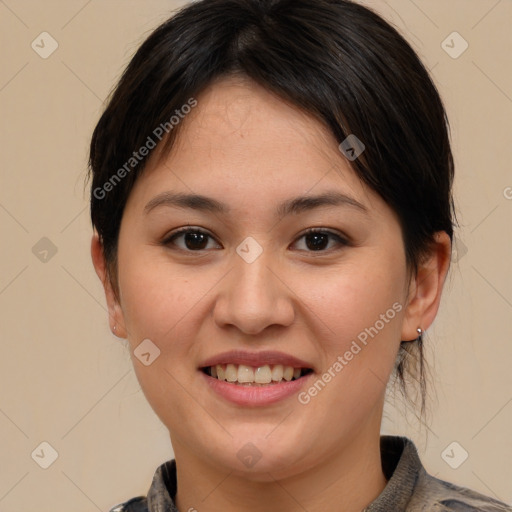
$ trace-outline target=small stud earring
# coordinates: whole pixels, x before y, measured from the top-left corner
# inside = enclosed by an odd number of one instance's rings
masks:
[[[405,340],[401,341],[402,344],[409,343],[417,342],[420,344],[422,344],[423,340],[422,338],[423,334],[423,330],[421,328],[417,328],[417,332],[418,334],[417,338],[416,338],[412,340]]]

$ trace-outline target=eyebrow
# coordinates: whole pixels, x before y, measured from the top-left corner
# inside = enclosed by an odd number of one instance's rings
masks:
[[[326,206],[350,206],[366,214],[369,214],[367,207],[353,198],[339,192],[329,192],[318,195],[310,196],[300,196],[287,200],[279,205],[276,210],[276,215],[282,217],[292,214],[298,214],[307,211]],[[164,192],[156,196],[148,202],[144,208],[146,214],[158,207],[162,206],[193,209],[195,210],[223,214],[229,213],[230,209],[227,205],[207,196],[196,194],[189,194],[168,192]]]

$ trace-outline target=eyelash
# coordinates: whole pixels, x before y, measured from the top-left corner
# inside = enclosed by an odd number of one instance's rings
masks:
[[[322,228],[309,228],[297,238],[295,243],[299,240],[312,234],[322,234],[327,235],[335,239],[338,246],[349,246],[350,242],[344,237],[338,233]],[[172,233],[162,241],[162,245],[168,247],[174,244],[174,241],[179,237],[188,233],[197,233],[205,235],[217,242],[214,237],[204,230],[197,228],[185,227],[177,230]],[[184,249],[178,246],[177,250],[190,253],[198,253],[209,250],[207,249],[200,249],[198,250]],[[322,249],[317,251],[311,250],[307,250],[304,252],[317,253],[323,253],[330,252],[334,249],[330,248],[331,249]]]

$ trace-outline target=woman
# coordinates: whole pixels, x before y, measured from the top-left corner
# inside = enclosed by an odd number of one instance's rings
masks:
[[[437,479],[425,473],[412,442],[404,437],[379,436],[387,382],[396,374],[405,387],[406,374],[418,375],[424,408],[423,333],[435,319],[450,261],[454,219],[452,195],[453,163],[443,105],[423,65],[405,40],[379,16],[357,4],[342,0],[205,0],[191,3],[150,35],[130,62],[93,134],[90,157],[91,173],[92,259],[104,286],[113,333],[129,341],[135,371],[147,399],[168,430],[176,458],[158,467],[148,494],[114,507],[113,511],[377,511],[502,511],[511,509],[498,501]]]

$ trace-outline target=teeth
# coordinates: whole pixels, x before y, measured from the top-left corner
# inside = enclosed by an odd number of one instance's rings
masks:
[[[233,382],[237,381],[238,377],[237,367],[233,364],[227,364],[225,371],[225,377],[228,382]]]
[[[241,383],[249,383],[254,382],[254,371],[252,367],[244,365],[239,365],[238,370],[238,382]]]
[[[265,366],[259,367],[254,371],[254,382],[264,384],[268,384],[272,381],[271,372],[270,366],[266,365]],[[299,372],[300,374],[300,369]]]
[[[275,365],[266,365],[259,367],[254,367],[246,365],[236,365],[231,363],[226,365],[217,365],[210,368],[210,375],[215,378],[233,383],[243,384],[247,385],[256,384],[264,385],[284,381],[289,381],[300,378],[302,372],[302,368],[295,368],[291,366]]]
[[[283,365],[275,365],[272,370],[272,381],[278,382],[282,380],[283,378]]]

